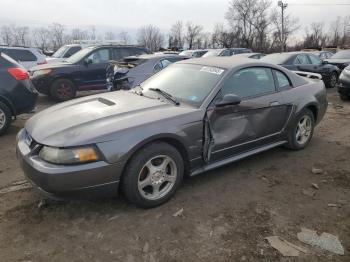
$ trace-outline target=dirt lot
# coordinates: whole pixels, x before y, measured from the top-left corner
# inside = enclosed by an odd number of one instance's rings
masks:
[[[329,93],[330,106],[324,121],[317,127],[313,141],[305,151],[291,152],[281,147],[185,181],[183,186],[169,203],[153,210],[143,210],[129,205],[123,198],[88,202],[81,201],[65,202],[48,201],[46,205],[38,207],[40,197],[32,188],[0,195],[0,261],[152,261],[346,261],[350,260],[350,104],[341,101],[333,89]],[[4,188],[24,179],[15,158],[15,135],[23,125],[27,116],[23,116],[15,122],[7,135],[0,138],[0,188]],[[305,245],[299,242],[296,235],[304,227],[337,235],[345,250],[345,256],[338,256],[323,250]],[[284,257],[269,245],[264,238],[273,235],[277,235],[299,246],[308,248],[309,253],[293,258]],[[53,103],[41,96],[39,103],[40,109]],[[323,169],[323,174],[315,174],[310,171],[314,168]],[[183,208],[183,216],[174,217],[173,214]]]

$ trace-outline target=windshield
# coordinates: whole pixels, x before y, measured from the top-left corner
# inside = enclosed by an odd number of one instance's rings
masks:
[[[203,57],[212,57],[219,56],[223,50],[221,49],[217,49],[219,50],[211,50],[207,52],[207,53],[202,56]]]
[[[78,62],[82,59],[94,49],[94,47],[89,47],[84,49],[83,49],[79,51],[67,59],[64,61],[66,61],[73,64],[73,63],[77,63]]]
[[[269,63],[278,65],[283,64],[285,64],[291,56],[288,54],[270,54],[272,55],[267,55],[261,58],[261,62],[262,61]]]
[[[149,89],[159,89],[168,93],[181,102],[185,102],[194,106],[199,107],[210,92],[222,77],[225,70],[218,68],[199,65],[181,64],[173,64],[147,80],[141,84],[144,93],[154,95],[154,92]]]
[[[57,58],[63,58],[64,56],[64,55],[69,48],[69,46],[63,46],[57,50],[52,56],[52,57]]]
[[[340,51],[335,54],[330,58],[334,59],[332,58],[339,59],[350,59],[350,50],[343,50],[345,51]]]

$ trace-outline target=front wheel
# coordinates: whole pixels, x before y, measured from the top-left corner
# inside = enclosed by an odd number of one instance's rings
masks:
[[[141,149],[132,157],[127,166],[122,179],[122,189],[127,199],[131,202],[143,208],[151,208],[162,204],[168,201],[173,196],[183,180],[184,166],[181,154],[172,146],[163,142],[155,142]]]
[[[333,72],[330,77],[327,83],[326,82],[326,87],[329,88],[335,88],[338,82],[338,74],[335,72]]]
[[[288,142],[287,147],[293,150],[300,150],[306,148],[310,142],[312,138],[314,130],[315,125],[315,121],[313,113],[308,109],[304,109],[299,115],[293,125],[289,131],[288,136]]]

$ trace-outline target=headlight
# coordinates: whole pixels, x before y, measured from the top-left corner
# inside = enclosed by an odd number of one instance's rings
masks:
[[[47,75],[48,74],[53,70],[50,69],[42,69],[44,70],[40,70],[34,71],[32,76],[35,77],[43,75]]]
[[[78,164],[92,162],[99,160],[99,156],[95,148],[91,146],[87,147],[68,148],[64,149],[52,147],[44,146],[39,153],[39,157],[46,161],[50,163],[57,164]]]

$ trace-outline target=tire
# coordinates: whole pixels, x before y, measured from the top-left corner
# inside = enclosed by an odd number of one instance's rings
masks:
[[[152,208],[160,205],[168,201],[175,193],[178,188],[182,183],[184,171],[184,165],[182,155],[172,146],[163,142],[155,142],[144,147],[137,152],[130,160],[123,175],[121,184],[122,190],[128,201],[142,208]]]
[[[338,94],[340,95],[340,99],[344,101],[346,101],[350,100],[350,95],[342,94]]]
[[[288,133],[288,142],[286,146],[288,148],[294,150],[301,150],[307,147],[311,140],[313,135],[315,124],[315,119],[313,113],[308,109],[304,109],[298,116],[294,122]],[[300,126],[301,122],[306,119],[307,123],[308,123],[303,130],[300,130]],[[304,133],[300,134],[300,132]],[[299,132],[300,136],[298,133]]]
[[[1,102],[0,103],[0,135],[4,134],[6,132],[9,127],[11,123],[12,114],[11,111],[7,105]]]
[[[335,72],[331,73],[331,74],[328,81],[327,80],[326,87],[329,88],[335,88],[337,84],[338,80],[338,74]]]
[[[50,92],[50,96],[55,100],[59,102],[61,102],[69,100],[75,98],[76,94],[76,87],[74,83],[71,80],[67,79],[58,79],[51,85]]]

